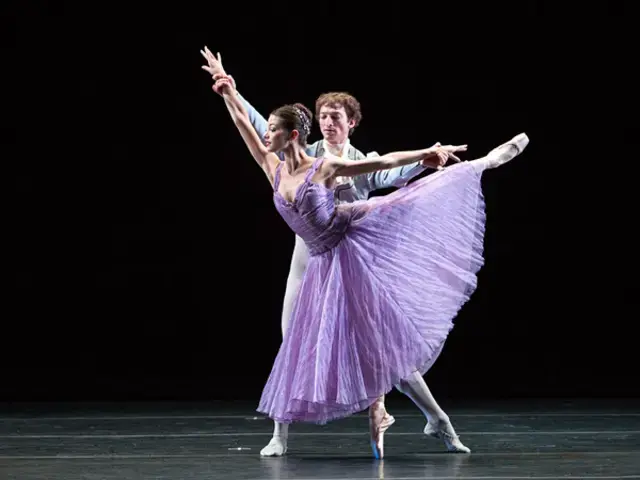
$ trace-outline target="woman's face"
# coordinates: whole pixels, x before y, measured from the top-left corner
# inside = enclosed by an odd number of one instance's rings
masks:
[[[278,152],[285,147],[289,139],[289,134],[285,129],[281,127],[281,118],[272,115],[269,117],[267,129],[264,136],[265,145],[270,152]]]

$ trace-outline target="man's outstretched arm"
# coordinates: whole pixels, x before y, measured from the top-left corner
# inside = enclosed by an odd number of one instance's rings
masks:
[[[392,187],[399,188],[403,187],[414,177],[423,172],[427,168],[421,161],[387,170],[382,170],[368,174],[370,191]],[[368,154],[366,158],[373,158],[379,155],[374,152]]]
[[[237,96],[244,106],[248,114],[249,119],[253,127],[260,138],[263,139],[268,127],[268,122],[240,93],[237,93]]]
[[[208,65],[201,68],[210,73],[215,81],[221,77],[228,77],[238,98],[243,105],[248,115],[250,121],[254,129],[262,141],[267,130],[268,126],[267,120],[241,95],[237,92],[235,80],[232,76],[227,74],[223,67],[220,52],[215,57],[212,53],[206,46],[201,52],[202,56],[207,60]]]

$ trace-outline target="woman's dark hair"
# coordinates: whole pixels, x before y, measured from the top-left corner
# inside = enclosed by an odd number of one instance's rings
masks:
[[[306,146],[308,137],[311,130],[313,115],[307,107],[300,103],[298,103],[291,105],[286,105],[279,108],[272,112],[272,115],[281,119],[281,127],[289,131],[297,130],[299,132],[298,143],[302,146]]]

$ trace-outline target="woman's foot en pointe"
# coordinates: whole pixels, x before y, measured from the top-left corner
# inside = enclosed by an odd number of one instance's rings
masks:
[[[386,412],[384,403],[378,401],[371,406],[369,410],[370,440],[373,454],[376,459],[384,459],[384,434],[386,431],[395,421],[394,417]]]

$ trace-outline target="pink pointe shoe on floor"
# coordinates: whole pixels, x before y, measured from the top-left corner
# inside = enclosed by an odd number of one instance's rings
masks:
[[[375,459],[384,459],[384,434],[389,427],[395,422],[395,418],[391,415],[387,413],[383,403],[378,401],[370,407],[369,414],[369,420],[371,441],[371,445]]]

